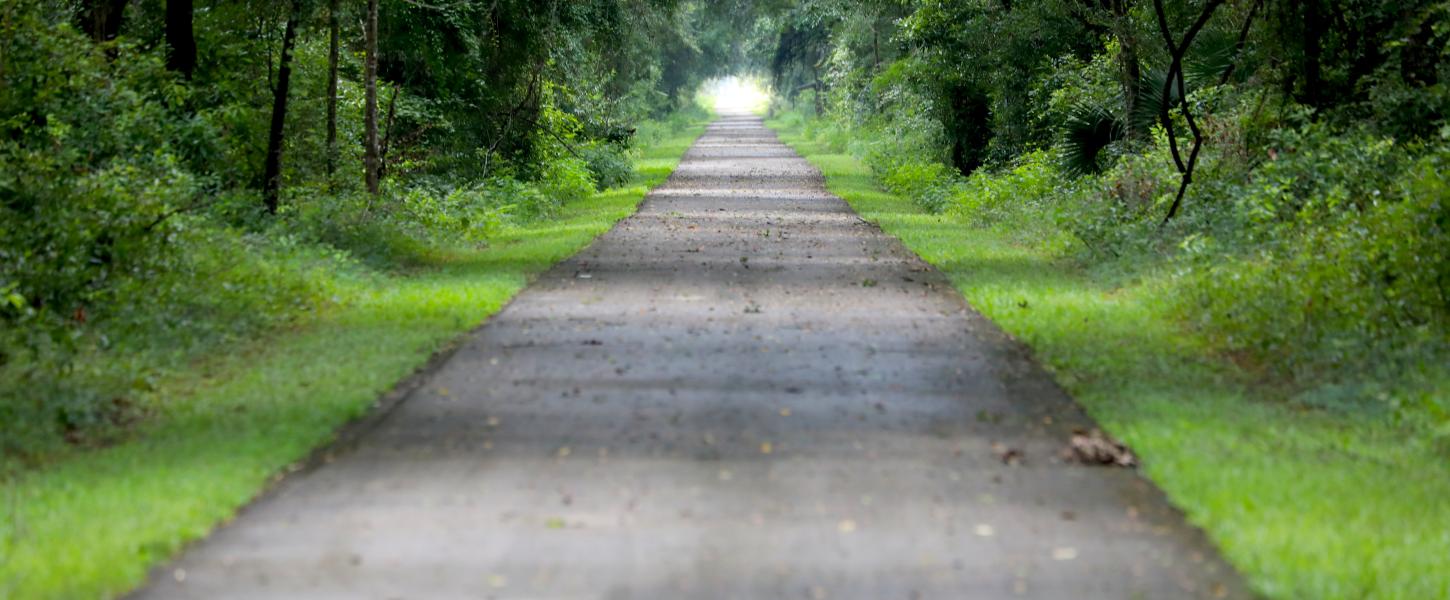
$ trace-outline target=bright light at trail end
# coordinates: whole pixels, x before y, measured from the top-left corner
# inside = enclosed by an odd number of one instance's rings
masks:
[[[755,112],[763,110],[768,104],[768,95],[760,84],[754,79],[731,76],[710,81],[706,87],[707,96],[713,100],[717,111],[738,112]]]

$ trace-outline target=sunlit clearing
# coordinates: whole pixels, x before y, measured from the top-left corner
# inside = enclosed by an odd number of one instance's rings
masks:
[[[732,76],[712,80],[704,86],[704,95],[713,102],[716,110],[723,112],[759,112],[764,110],[768,104],[768,95],[757,79]]]

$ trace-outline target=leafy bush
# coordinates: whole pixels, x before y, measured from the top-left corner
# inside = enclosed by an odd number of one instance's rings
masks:
[[[6,453],[18,445],[105,420],[117,404],[111,396],[90,390],[84,382],[88,375],[72,366],[70,359],[92,345],[108,343],[108,336],[89,333],[100,323],[114,322],[127,306],[148,301],[157,293],[149,288],[134,297],[128,287],[132,282],[153,281],[158,288],[175,281],[173,274],[194,266],[186,246],[191,234],[177,213],[196,204],[208,180],[188,167],[189,158],[212,140],[212,133],[179,110],[187,92],[155,57],[128,51],[114,57],[68,27],[53,27],[41,5],[20,1],[0,11],[0,301],[0,390],[0,433]]]
[[[1231,352],[1247,354],[1278,376],[1314,385],[1307,390],[1308,397],[1325,394],[1373,398],[1371,381],[1392,381],[1450,356],[1450,191],[1444,172],[1450,151],[1435,147],[1416,160],[1390,141],[1362,134],[1336,134],[1316,125],[1277,133],[1276,158],[1260,168],[1252,180],[1235,190],[1234,206],[1246,223],[1238,238],[1190,245],[1192,264],[1184,290],[1184,314]]]
[[[1056,195],[1069,193],[1075,182],[1062,173],[1049,153],[1045,151],[1037,151],[1020,156],[1016,164],[999,172],[980,170],[969,177],[956,189],[951,203],[952,209],[979,223],[989,223],[1011,219],[1015,213],[1026,213],[1038,216],[1047,216],[1046,220],[1051,223],[1050,210]]]
[[[955,182],[949,167],[936,162],[901,162],[893,165],[883,165],[878,170],[883,183],[893,192],[915,199],[918,203],[934,212],[940,212],[945,209],[951,197],[952,187]]]
[[[586,162],[582,159],[570,157],[551,161],[544,166],[541,177],[536,183],[542,196],[538,202],[524,205],[521,213],[525,216],[532,218],[547,216],[564,203],[581,200],[592,194],[596,189],[595,184]]]
[[[108,301],[109,282],[120,277],[147,277],[176,259],[168,247],[174,233],[172,213],[193,203],[204,180],[188,170],[175,139],[200,133],[178,108],[182,91],[159,62],[140,55],[111,60],[90,41],[66,28],[54,29],[42,21],[39,10],[18,10],[0,21],[0,120],[0,287],[8,300],[0,310],[0,322],[45,322],[62,329],[68,321],[84,322],[88,311]]]
[[[588,169],[597,189],[602,190],[621,186],[629,182],[634,175],[632,162],[626,154],[625,148],[617,144],[609,143],[595,143],[586,147],[581,151]]]
[[[690,102],[659,119],[654,119],[638,122],[635,127],[634,145],[656,145],[670,137],[686,129],[696,123],[709,120],[711,114],[699,103]]]
[[[291,227],[300,235],[314,242],[342,250],[375,268],[386,270],[398,267],[414,267],[431,262],[439,249],[455,245],[483,245],[511,221],[542,218],[560,206],[559,188],[570,188],[565,193],[578,196],[580,183],[577,172],[562,167],[574,179],[550,185],[525,183],[510,177],[495,177],[477,185],[453,186],[443,184],[406,186],[396,181],[387,182],[380,196],[375,198],[363,193],[313,197],[296,201],[297,218]]]

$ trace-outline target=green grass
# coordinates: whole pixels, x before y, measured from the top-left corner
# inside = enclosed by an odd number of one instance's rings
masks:
[[[1175,322],[1161,298],[1166,279],[1151,276],[1122,288],[1031,245],[1017,243],[1014,233],[967,226],[956,217],[929,214],[912,201],[883,192],[866,165],[802,135],[800,126],[772,122],[786,141],[823,171],[831,191],[943,271],[978,310],[1033,349],[1036,356],[1106,429],[1132,446],[1142,458],[1145,472],[1213,539],[1259,593],[1272,598],[1450,598],[1450,456],[1432,440],[1411,434],[1382,419],[1304,409],[1275,400]]]
[[[600,193],[585,201],[569,204],[555,218],[510,228],[490,241],[489,249],[446,253],[433,267],[408,276],[342,277],[344,305],[296,329],[279,333],[203,363],[185,375],[164,384],[149,419],[120,444],[98,450],[74,452],[42,468],[15,476],[0,493],[0,598],[91,598],[118,595],[143,582],[148,570],[229,517],[291,465],[328,440],[341,425],[368,412],[381,395],[424,363],[430,355],[495,312],[535,275],[577,251],[635,209],[647,190],[665,179],[704,127],[700,124],[646,141],[632,186]]]

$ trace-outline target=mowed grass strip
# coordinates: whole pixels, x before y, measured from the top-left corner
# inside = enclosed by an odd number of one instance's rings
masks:
[[[802,135],[800,127],[771,122],[784,140],[824,172],[830,190],[945,273],[976,309],[1027,345],[1098,422],[1141,454],[1145,471],[1196,524],[1205,529],[1260,594],[1275,598],[1450,598],[1450,456],[1432,440],[1409,435],[1383,418],[1309,410],[1274,400],[1175,321],[1158,293],[1167,282],[1150,277],[1128,287],[1116,287],[1042,251],[1013,242],[1014,235],[971,226],[952,216],[930,214],[910,200],[883,191],[865,164]]]
[[[642,148],[632,185],[599,193],[587,200],[568,204],[555,217],[506,229],[484,249],[441,253],[437,264],[409,275],[343,277],[344,305],[296,329],[275,334],[227,356],[213,357],[184,377],[168,382],[155,397],[156,413],[123,443],[99,450],[78,452],[7,483],[0,495],[0,598],[92,598],[114,596],[140,585],[150,569],[228,518],[291,465],[328,440],[345,423],[367,413],[380,396],[426,362],[430,355],[489,317],[540,272],[576,252],[635,209],[648,190],[666,179],[705,125],[699,122]]]

